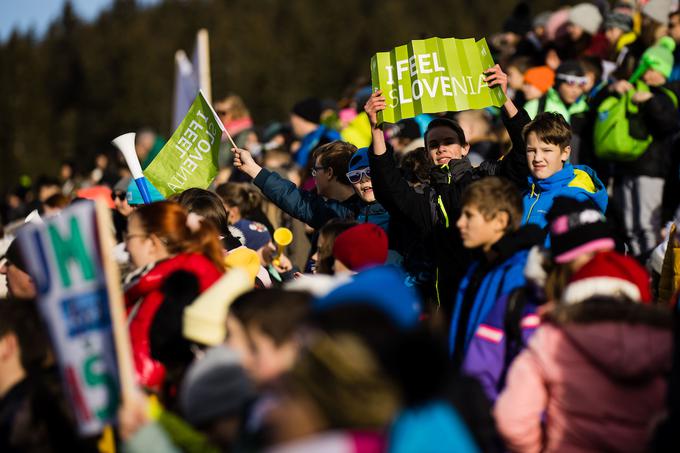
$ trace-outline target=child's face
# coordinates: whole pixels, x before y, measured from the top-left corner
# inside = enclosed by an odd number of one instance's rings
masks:
[[[605,30],[605,36],[610,44],[613,46],[617,43],[620,38],[624,33],[620,28],[616,27],[610,27]]]
[[[362,169],[357,172],[360,178],[359,182],[353,183],[352,184],[356,194],[366,203],[373,203],[376,199],[372,187],[371,177],[364,173],[360,172],[367,169]]]
[[[270,382],[277,378],[287,371],[291,369],[295,360],[297,353],[297,349],[293,340],[286,341],[280,345],[276,345],[273,339],[262,331],[257,325],[250,325],[247,330],[253,354],[253,362],[252,375],[256,383],[259,385]]]
[[[585,84],[565,82],[561,82],[558,87],[557,90],[561,98],[566,105],[570,105],[575,103],[584,93],[585,88]]]
[[[507,216],[502,213],[498,213],[488,221],[476,206],[468,204],[463,206],[462,212],[456,224],[460,232],[464,247],[470,249],[481,248],[486,252],[490,250],[491,246],[497,242],[502,237],[507,226]]]
[[[516,90],[520,90],[524,83],[524,77],[522,72],[518,68],[514,66],[510,66],[507,71],[508,79],[508,86]]]
[[[533,85],[528,83],[524,83],[523,87],[522,85],[522,90],[524,94],[527,101],[535,99],[539,99],[543,94],[540,89]]]
[[[653,69],[648,69],[643,75],[642,79],[647,85],[656,87],[663,86],[666,82],[666,78],[659,72]]]
[[[434,128],[428,132],[426,145],[432,159],[436,165],[446,165],[451,159],[460,159],[468,154],[469,149],[469,145],[461,146],[459,143],[460,139],[453,129],[445,126],[440,126]]]
[[[545,143],[537,137],[536,132],[530,132],[527,137],[527,162],[532,176],[538,179],[546,179],[562,169],[566,160],[568,160],[570,152],[569,146],[561,150],[558,145]]]

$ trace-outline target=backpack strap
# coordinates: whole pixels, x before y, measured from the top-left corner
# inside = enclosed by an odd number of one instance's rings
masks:
[[[502,372],[497,384],[497,390],[500,392],[504,387],[510,364],[519,353],[524,346],[521,323],[524,309],[527,299],[527,289],[523,286],[512,291],[508,298],[506,308],[504,319],[505,347]]]
[[[539,99],[538,103],[537,114],[545,112],[547,101],[547,93],[540,98]]]
[[[662,86],[663,87],[659,87],[660,91],[664,92],[671,100],[673,103],[675,108],[677,109],[678,107],[678,99],[676,94],[671,90],[667,88]]]

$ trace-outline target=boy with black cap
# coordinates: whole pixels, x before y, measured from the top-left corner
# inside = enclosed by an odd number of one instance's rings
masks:
[[[529,173],[524,147],[515,147],[501,160],[484,161],[474,169],[466,157],[470,148],[463,130],[457,122],[446,118],[436,118],[430,122],[425,134],[425,149],[429,154],[434,165],[430,173],[429,185],[417,190],[411,187],[399,172],[391,150],[386,147],[382,130],[377,126],[377,112],[387,107],[382,92],[378,91],[371,96],[365,108],[373,129],[373,145],[369,158],[373,179],[373,188],[379,201],[394,215],[405,215],[426,243],[434,244],[428,249],[435,264],[434,292],[437,307],[442,306],[445,310],[444,316],[448,319],[458,283],[467,270],[468,253],[462,244],[459,233],[455,229],[455,220],[460,215],[462,191],[475,180],[489,175],[502,175],[514,182],[518,190],[526,186],[526,179]],[[530,120],[524,111],[518,111],[514,104],[508,99],[503,108],[503,114],[510,123],[521,122],[525,123]],[[498,74],[498,80],[488,82],[492,85],[500,85],[507,91],[507,76],[497,66],[489,70]],[[510,130],[511,135],[516,134],[512,141],[522,141],[519,127]]]

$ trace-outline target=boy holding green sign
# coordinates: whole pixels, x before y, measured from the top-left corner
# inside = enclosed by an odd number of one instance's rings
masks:
[[[567,123],[559,114],[542,113],[532,122],[524,110],[518,110],[511,100],[506,99],[502,110],[504,123],[510,135],[513,145],[511,151],[498,161],[486,161],[474,169],[466,157],[469,146],[461,129],[455,121],[439,118],[431,122],[425,134],[425,145],[435,165],[431,174],[430,186],[422,193],[415,192],[401,176],[386,146],[382,132],[378,127],[377,113],[387,107],[387,101],[378,90],[371,97],[365,107],[373,128],[373,143],[370,163],[373,177],[373,186],[377,199],[386,206],[394,206],[408,215],[424,234],[432,235],[437,245],[435,250],[437,267],[437,294],[439,303],[451,303],[459,281],[467,269],[468,255],[454,226],[460,213],[462,192],[472,181],[487,176],[503,176],[509,178],[524,194],[524,212],[522,223],[535,223],[542,227],[546,225],[545,215],[556,195],[565,195],[581,200],[592,200],[602,212],[606,208],[607,198],[605,188],[590,168],[574,167],[569,162],[571,131]],[[486,72],[485,82],[491,87],[500,86],[505,94],[507,89],[507,75],[496,65]]]

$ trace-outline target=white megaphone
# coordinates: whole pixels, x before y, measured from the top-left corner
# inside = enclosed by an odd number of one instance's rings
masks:
[[[145,204],[151,204],[151,197],[147,187],[146,180],[143,174],[140,163],[135,150],[135,133],[126,133],[112,140],[112,144],[120,150],[123,155],[142,197]]]

